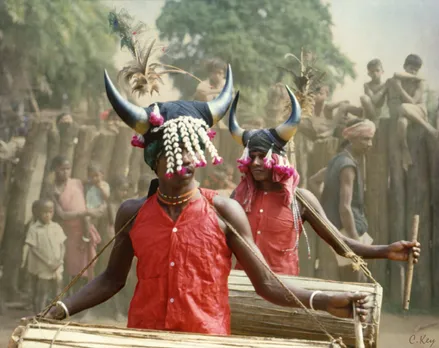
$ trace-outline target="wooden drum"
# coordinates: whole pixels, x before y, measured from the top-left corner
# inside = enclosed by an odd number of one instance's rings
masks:
[[[303,339],[319,341],[328,339],[314,319],[307,314],[303,309],[282,307],[272,304],[258,296],[246,274],[242,271],[233,270],[229,278],[229,296],[232,315],[232,334],[241,335],[271,337]],[[320,290],[330,292],[360,292],[369,293],[372,297],[373,308],[363,330],[364,342],[367,348],[376,348],[377,344],[382,300],[382,286],[365,283],[347,283],[302,277],[280,276],[281,280],[293,281],[297,286],[310,290]],[[341,337],[346,345],[355,345],[354,319],[341,319],[321,311],[315,311],[315,315],[328,332],[335,338]]]
[[[107,348],[111,347],[118,348],[138,347],[146,348],[150,347],[171,348],[198,348],[202,347],[211,348],[237,348],[241,347],[250,348],[260,348],[264,347],[271,348],[330,348],[330,342],[314,341],[308,341],[293,339],[265,338],[232,336],[219,336],[158,331],[126,329],[106,326],[95,326],[73,323],[59,322],[55,324],[51,321],[20,326],[14,331],[7,348]]]

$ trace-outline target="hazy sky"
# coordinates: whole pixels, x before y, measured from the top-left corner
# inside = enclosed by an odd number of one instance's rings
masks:
[[[368,78],[366,71],[366,63],[373,58],[380,58],[383,62],[386,78],[396,71],[401,71],[404,59],[409,53],[418,53],[425,62],[420,74],[426,77],[431,88],[439,91],[439,0],[321,0],[330,3],[334,26],[333,30],[335,42],[339,47],[355,64],[355,69],[358,76],[355,81],[349,80],[335,92],[334,99],[347,99],[356,104],[362,91],[362,85]],[[154,26],[165,0],[106,0],[102,2],[116,9],[124,8],[144,22]],[[167,84],[166,89],[162,87],[161,100],[178,98],[178,92]],[[122,66],[130,56],[126,54],[121,54],[117,60],[118,65]]]

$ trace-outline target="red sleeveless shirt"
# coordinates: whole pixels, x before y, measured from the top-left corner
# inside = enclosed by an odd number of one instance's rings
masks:
[[[251,212],[246,213],[251,226],[252,233],[255,243],[261,252],[271,269],[278,274],[295,275],[299,275],[299,260],[297,244],[300,233],[295,227],[293,214],[290,206],[285,205],[285,197],[283,192],[265,192],[257,189],[251,208]],[[241,265],[237,264],[235,269],[242,269]]]
[[[219,226],[216,213],[211,207],[216,191],[201,189],[201,197],[186,206],[175,223],[159,205],[156,193],[146,201],[140,210],[130,233],[135,255],[138,259],[137,266],[137,275],[138,281],[128,314],[128,327],[137,328],[226,335],[230,334],[230,310],[228,296],[228,278],[231,268],[231,252],[226,243],[226,236]]]

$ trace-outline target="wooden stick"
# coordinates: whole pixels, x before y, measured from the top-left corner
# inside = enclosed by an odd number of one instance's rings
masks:
[[[410,252],[408,260],[408,264],[406,276],[406,280],[404,292],[404,310],[408,310],[409,308],[410,299],[411,295],[412,283],[414,267],[414,259],[413,252]],[[414,215],[413,219],[412,228],[412,241],[417,241],[418,236],[419,224],[419,215]]]
[[[362,324],[359,317],[356,312],[356,307],[354,303],[353,305],[353,309],[354,325],[356,341],[355,342],[355,348],[365,348],[364,341]]]

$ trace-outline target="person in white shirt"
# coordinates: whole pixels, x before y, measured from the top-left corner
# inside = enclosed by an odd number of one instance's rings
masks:
[[[32,275],[33,308],[36,314],[43,310],[52,296],[57,294],[61,290],[62,284],[65,249],[64,244],[66,237],[60,225],[52,220],[54,213],[54,205],[52,201],[47,199],[43,199],[37,202],[36,208],[37,218],[29,227],[23,249],[22,268],[27,267],[27,271]]]

